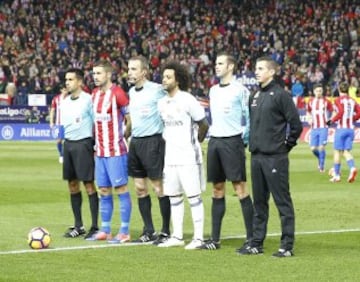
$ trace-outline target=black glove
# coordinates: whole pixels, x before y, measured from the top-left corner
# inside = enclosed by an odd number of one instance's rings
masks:
[[[333,121],[329,120],[325,123],[329,126],[331,126],[332,122]]]
[[[285,144],[288,150],[288,152],[290,152],[296,144],[295,142],[295,144],[290,142],[286,139],[285,142]]]

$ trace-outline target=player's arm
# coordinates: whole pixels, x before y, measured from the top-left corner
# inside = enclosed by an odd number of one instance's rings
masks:
[[[334,111],[332,116],[330,120],[326,123],[329,125],[332,125],[330,124],[334,123],[340,119],[341,119],[344,113],[344,107],[342,103],[341,103],[339,98],[335,100],[335,107],[336,111]]]
[[[306,107],[306,120],[309,124],[310,126],[312,123],[312,114],[311,99],[310,99],[307,104]]]
[[[244,87],[243,97],[241,102],[242,104],[242,116],[243,122],[242,120],[243,130],[242,138],[245,146],[249,143],[250,123],[250,119],[249,106],[248,108],[250,96],[250,91],[246,88]]]
[[[287,134],[285,143],[289,150],[290,150],[295,146],[297,145],[297,140],[300,136],[303,128],[302,123],[301,123],[298,110],[293,102],[292,98],[291,97],[288,93],[289,92],[284,91],[282,95],[277,95],[280,99],[280,103],[281,111],[284,115],[286,118],[287,122],[289,125],[289,129]]]
[[[205,116],[202,120],[195,122],[197,123],[199,128],[198,129],[198,140],[199,142],[203,142],[205,138],[209,128],[209,125],[206,117]]]
[[[354,122],[358,120],[359,118],[360,120],[360,105],[356,103],[355,105],[354,114],[355,112],[353,119]]]
[[[117,105],[121,108],[121,111],[124,117],[125,129],[124,134],[124,138],[127,139],[130,137],[131,133],[131,122],[128,105],[129,103],[129,98],[126,92],[120,87],[118,87],[116,93],[115,92]]]
[[[49,118],[49,122],[51,129],[54,125],[54,120],[55,112],[55,108],[53,107],[50,108]]]
[[[131,136],[131,125],[132,127],[131,121],[130,114],[127,114],[124,116],[125,120],[125,125],[126,125],[125,129],[124,136],[126,140]]]

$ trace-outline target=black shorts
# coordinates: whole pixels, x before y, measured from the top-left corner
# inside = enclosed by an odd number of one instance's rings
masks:
[[[87,139],[75,140],[77,141],[66,140],[64,141],[63,162],[63,180],[76,180],[89,182],[90,181],[94,181],[94,161],[93,138],[85,138]]]
[[[130,142],[128,156],[128,170],[129,176],[137,178],[147,178],[154,180],[162,178],[164,164],[165,142],[161,134],[151,136],[147,137],[132,137]]]
[[[232,181],[246,181],[246,158],[245,154],[244,145],[241,135],[236,136],[228,137],[217,138],[219,137],[211,137],[208,144],[207,159],[207,178],[208,182],[216,183],[223,182],[227,180]]]

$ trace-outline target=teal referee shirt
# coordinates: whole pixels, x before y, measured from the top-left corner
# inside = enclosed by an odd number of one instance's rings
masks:
[[[78,98],[74,99],[69,95],[65,98],[61,104],[60,108],[61,114],[61,124],[64,129],[64,137],[65,139],[74,141],[83,139],[88,138],[93,136],[93,123],[94,119],[91,95],[84,92],[81,92]]]

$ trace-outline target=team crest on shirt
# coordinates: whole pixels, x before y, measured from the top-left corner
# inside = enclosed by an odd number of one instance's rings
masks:
[[[178,118],[180,111],[181,113],[181,108],[175,105],[172,105],[171,101],[167,100],[169,101],[166,101],[166,107],[164,104],[159,110],[161,115],[164,122],[166,126],[171,127],[181,126],[183,125],[183,121]]]
[[[255,94],[251,104],[251,107],[257,107],[257,99],[259,98],[260,92],[258,91],[257,90],[256,94]]]

